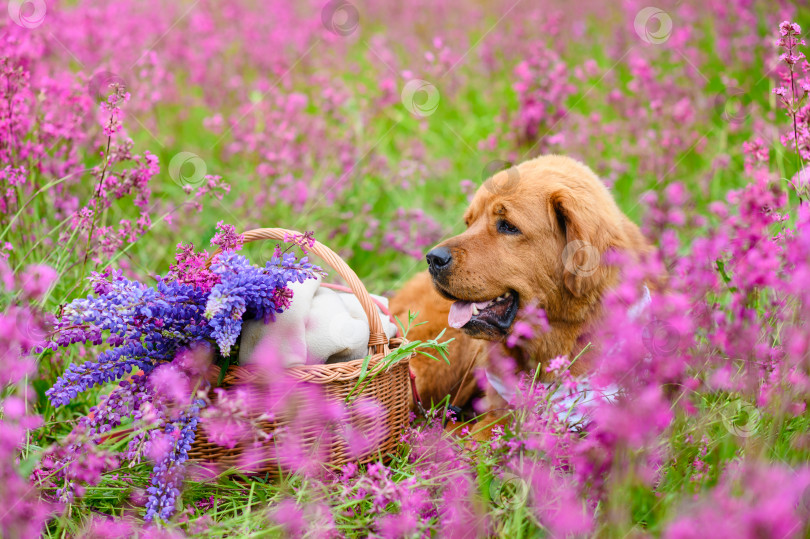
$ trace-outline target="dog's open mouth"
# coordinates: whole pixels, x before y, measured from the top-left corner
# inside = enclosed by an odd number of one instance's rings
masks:
[[[510,291],[496,298],[486,301],[476,302],[456,300],[452,303],[448,319],[449,325],[454,328],[461,328],[470,333],[483,333],[494,336],[502,336],[507,334],[514,320],[518,310],[518,293]]]

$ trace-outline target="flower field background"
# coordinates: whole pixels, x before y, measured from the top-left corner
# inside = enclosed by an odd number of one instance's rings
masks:
[[[810,68],[804,56],[810,9],[800,3],[757,0],[661,2],[455,1],[115,1],[10,0],[0,18],[0,341],[2,404],[0,427],[0,537],[223,537],[227,536],[536,537],[801,537],[810,532],[810,330],[810,170]],[[151,282],[178,263],[177,244],[207,249],[235,231],[274,225],[308,232],[340,253],[372,292],[390,293],[423,268],[425,250],[464,227],[461,217],[470,195],[493,172],[545,152],[582,159],[606,182],[619,205],[660,249],[654,258],[625,268],[626,282],[605,299],[605,324],[594,337],[601,344],[593,384],[623,388],[619,402],[596,404],[594,425],[585,432],[568,431],[558,394],[576,386],[557,361],[562,387],[557,393],[523,378],[513,423],[486,445],[442,434],[441,411],[413,421],[391,461],[328,471],[310,455],[292,456],[283,477],[247,480],[235,470],[187,471],[161,514],[148,514],[149,486],[163,457],[158,444],[133,446],[132,416],[157,418],[178,399],[175,373],[145,389],[102,382],[55,404],[47,393],[71,364],[95,361],[101,336],[64,349],[55,345],[66,329],[56,323],[68,303],[98,291],[100,275]],[[666,272],[671,280],[642,319],[627,317],[641,282]],[[198,419],[210,435],[233,436],[222,404]],[[82,422],[101,401],[113,427],[88,432]],[[242,252],[260,265],[273,257],[275,244],[247,245]],[[314,394],[305,419],[338,416]],[[145,405],[144,392],[163,396],[161,413]],[[102,398],[121,386],[122,402]],[[523,321],[523,336],[543,328]]]

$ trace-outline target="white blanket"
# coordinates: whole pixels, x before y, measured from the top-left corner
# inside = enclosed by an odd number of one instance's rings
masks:
[[[253,353],[261,341],[268,346],[267,350],[273,350],[279,354],[285,366],[342,362],[365,357],[368,352],[369,324],[359,301],[353,294],[340,292],[320,286],[321,278],[290,284],[293,294],[291,306],[280,314],[276,315],[276,320],[267,324],[260,320],[245,321],[242,328],[239,361],[242,365],[252,363]],[[389,338],[396,336],[396,325],[378,309],[384,330]],[[387,307],[387,297],[371,296]]]

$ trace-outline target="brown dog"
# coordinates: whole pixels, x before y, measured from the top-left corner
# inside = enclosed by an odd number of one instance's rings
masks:
[[[478,190],[464,216],[467,231],[440,244],[427,254],[429,270],[414,277],[391,301],[391,311],[404,321],[409,311],[419,313],[418,320],[428,322],[411,330],[410,339],[434,339],[448,324],[452,326],[445,335],[456,340],[449,347],[450,365],[418,355],[412,362],[418,390],[424,404],[438,403],[449,394],[453,405],[464,406],[477,390],[472,369],[487,367],[491,346],[499,346],[499,353],[513,357],[519,369],[535,371],[539,362],[541,375],[547,379],[546,367],[550,359],[564,354],[572,358],[582,349],[581,336],[599,318],[602,294],[618,280],[618,269],[602,262],[602,256],[610,250],[620,250],[636,255],[651,250],[638,228],[621,212],[606,187],[588,167],[565,156],[543,156],[494,175]],[[551,328],[519,348],[508,348],[502,343],[511,330],[518,311],[530,303],[544,308]],[[491,389],[487,391],[488,410],[506,409],[506,401]],[[571,368],[575,376],[587,369],[585,362],[577,361]]]

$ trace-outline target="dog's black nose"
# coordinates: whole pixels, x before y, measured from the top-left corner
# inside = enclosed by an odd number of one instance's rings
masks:
[[[451,252],[448,248],[439,246],[427,253],[426,258],[431,272],[437,272],[446,269],[451,264],[452,260]]]

